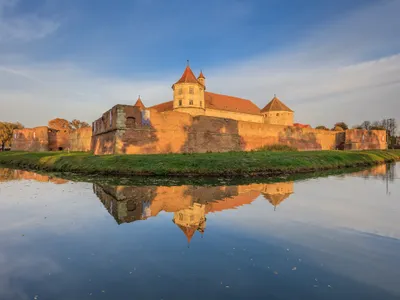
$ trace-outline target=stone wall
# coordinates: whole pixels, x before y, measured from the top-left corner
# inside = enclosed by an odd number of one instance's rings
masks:
[[[69,134],[68,139],[68,149],[71,151],[81,151],[86,152],[91,150],[92,133],[92,129],[93,128],[90,127],[86,128],[81,128],[76,130]]]
[[[289,111],[270,111],[270,112],[263,113],[265,117],[264,122],[268,124],[273,124],[289,126],[293,126],[294,118],[294,113]]]
[[[31,152],[50,151],[60,151],[64,150],[75,151],[91,151],[91,144],[92,128],[82,128],[70,133],[49,128],[46,126],[41,126],[43,127],[27,128],[13,131],[12,151],[27,151]]]
[[[258,149],[268,145],[281,144],[292,146],[300,150],[370,149],[386,149],[386,137],[384,131],[358,131],[350,130],[343,132],[320,130],[308,128],[241,121],[205,116],[193,116],[189,114],[175,111],[159,112],[152,109],[141,111],[138,107],[118,105],[107,112],[99,119],[94,122],[93,150],[95,154],[140,154],[210,152],[247,151]]]
[[[13,151],[48,151],[49,147],[49,129],[45,126],[41,126],[43,127],[28,128],[16,130],[15,129],[13,133],[12,148]]]
[[[248,114],[236,112],[219,110],[211,109],[207,108],[205,111],[205,115],[210,117],[227,118],[242,121],[252,122],[263,123],[264,121],[264,116],[262,115],[258,115]]]
[[[349,129],[351,130],[346,130],[345,135],[345,141],[344,150],[357,150],[378,149],[387,149],[387,135],[385,130],[373,130],[367,131],[369,130],[355,129]]]

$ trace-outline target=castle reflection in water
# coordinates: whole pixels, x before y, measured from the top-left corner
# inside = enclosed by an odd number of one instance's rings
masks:
[[[294,181],[287,182],[223,186],[196,186],[192,185],[172,186],[115,186],[98,183],[93,183],[93,191],[118,224],[129,223],[157,216],[162,211],[174,214],[172,220],[185,234],[189,242],[197,231],[203,235],[206,228],[207,214],[220,212],[226,210],[235,209],[250,204],[260,196],[271,204],[274,210],[294,192]],[[63,184],[68,182],[67,180],[26,171],[7,169],[0,169],[0,181],[25,180],[32,180],[42,182],[50,182],[56,184]],[[394,169],[391,165],[380,165],[371,169],[354,173],[353,176],[368,177],[372,176],[393,181],[395,176]]]
[[[273,205],[274,209],[283,201],[289,197],[293,192],[293,182],[286,182],[282,183],[258,184],[227,186],[194,186],[190,185],[178,186],[113,186],[98,184],[93,184],[94,192],[102,202],[106,208],[119,224],[133,222],[139,220],[145,220],[151,217],[155,217],[162,211],[174,213],[173,221],[185,234],[189,242],[196,231],[203,234],[206,227],[206,215],[209,213],[214,213],[230,209],[234,209],[252,203],[257,197],[261,195]]]

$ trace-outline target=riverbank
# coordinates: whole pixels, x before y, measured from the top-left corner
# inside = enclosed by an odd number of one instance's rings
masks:
[[[273,176],[312,172],[334,169],[370,166],[382,163],[400,160],[400,150],[379,150],[369,151],[322,151],[300,152],[273,152],[269,151],[249,152],[178,154],[134,155],[112,155],[98,156],[88,153],[77,152],[73,153],[57,152],[4,152],[0,153],[0,165],[16,168],[57,172],[70,172],[80,174],[116,175],[127,176],[139,175],[154,176],[203,176],[222,177],[245,176]]]

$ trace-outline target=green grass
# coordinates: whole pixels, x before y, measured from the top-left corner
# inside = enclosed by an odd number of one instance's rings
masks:
[[[293,151],[297,151],[299,150],[295,147],[287,145],[279,144],[274,144],[272,145],[264,146],[260,148],[257,150],[255,151],[276,151],[281,152],[285,151],[288,152]]]
[[[369,151],[334,151],[286,152],[263,151],[192,154],[168,154],[146,155],[114,155],[96,156],[88,153],[42,152],[35,153],[29,152],[6,152],[0,153],[0,165],[16,168],[60,172],[70,172],[83,174],[116,175],[187,176],[215,176],[219,177],[230,176],[245,176],[260,175],[267,176],[311,172],[333,169],[368,166],[400,159],[400,150],[381,151],[377,150]]]

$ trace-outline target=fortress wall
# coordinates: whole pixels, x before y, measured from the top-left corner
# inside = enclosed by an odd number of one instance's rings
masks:
[[[92,129],[93,128],[90,127],[86,128],[81,128],[76,130],[70,134],[69,133],[68,140],[68,147],[70,151],[84,151],[86,152],[91,150],[92,133]]]
[[[247,151],[258,149],[264,146],[276,144],[282,144],[292,146],[304,151],[311,150],[356,149],[383,149],[387,146],[384,131],[376,131],[350,130],[343,132],[331,131],[280,125],[250,122],[205,116],[193,116],[189,114],[175,111],[159,112],[152,109],[141,111],[138,107],[128,106],[116,106],[112,110],[116,116],[111,118],[116,122],[107,124],[109,117],[106,112],[106,119],[99,119],[100,133],[93,136],[93,149],[96,154],[145,154],[168,153]],[[111,130],[102,130],[108,126]]]
[[[16,130],[15,129],[13,133],[12,148],[13,151],[49,151],[49,129],[45,126],[41,126],[43,127],[28,128]]]
[[[336,148],[336,132],[332,131],[318,130],[310,128],[301,128],[290,126],[267,124],[260,124],[248,122],[239,122],[238,128],[242,143],[241,148],[244,150],[248,151],[261,148],[261,147],[275,144],[282,144],[295,147],[300,150],[332,150]]]
[[[262,123],[264,122],[264,118],[262,115],[258,115],[248,114],[236,112],[219,110],[211,109],[206,109],[205,111],[205,115],[210,117],[227,118],[237,120],[251,122]]]
[[[346,130],[345,135],[345,141],[344,150],[356,150],[377,149],[387,149],[387,136],[385,130],[373,130],[367,131],[369,130],[355,129],[349,129],[351,130]]]
[[[49,128],[49,151],[56,151],[67,150],[69,146],[69,138],[70,134],[66,131],[59,131],[52,129]]]

